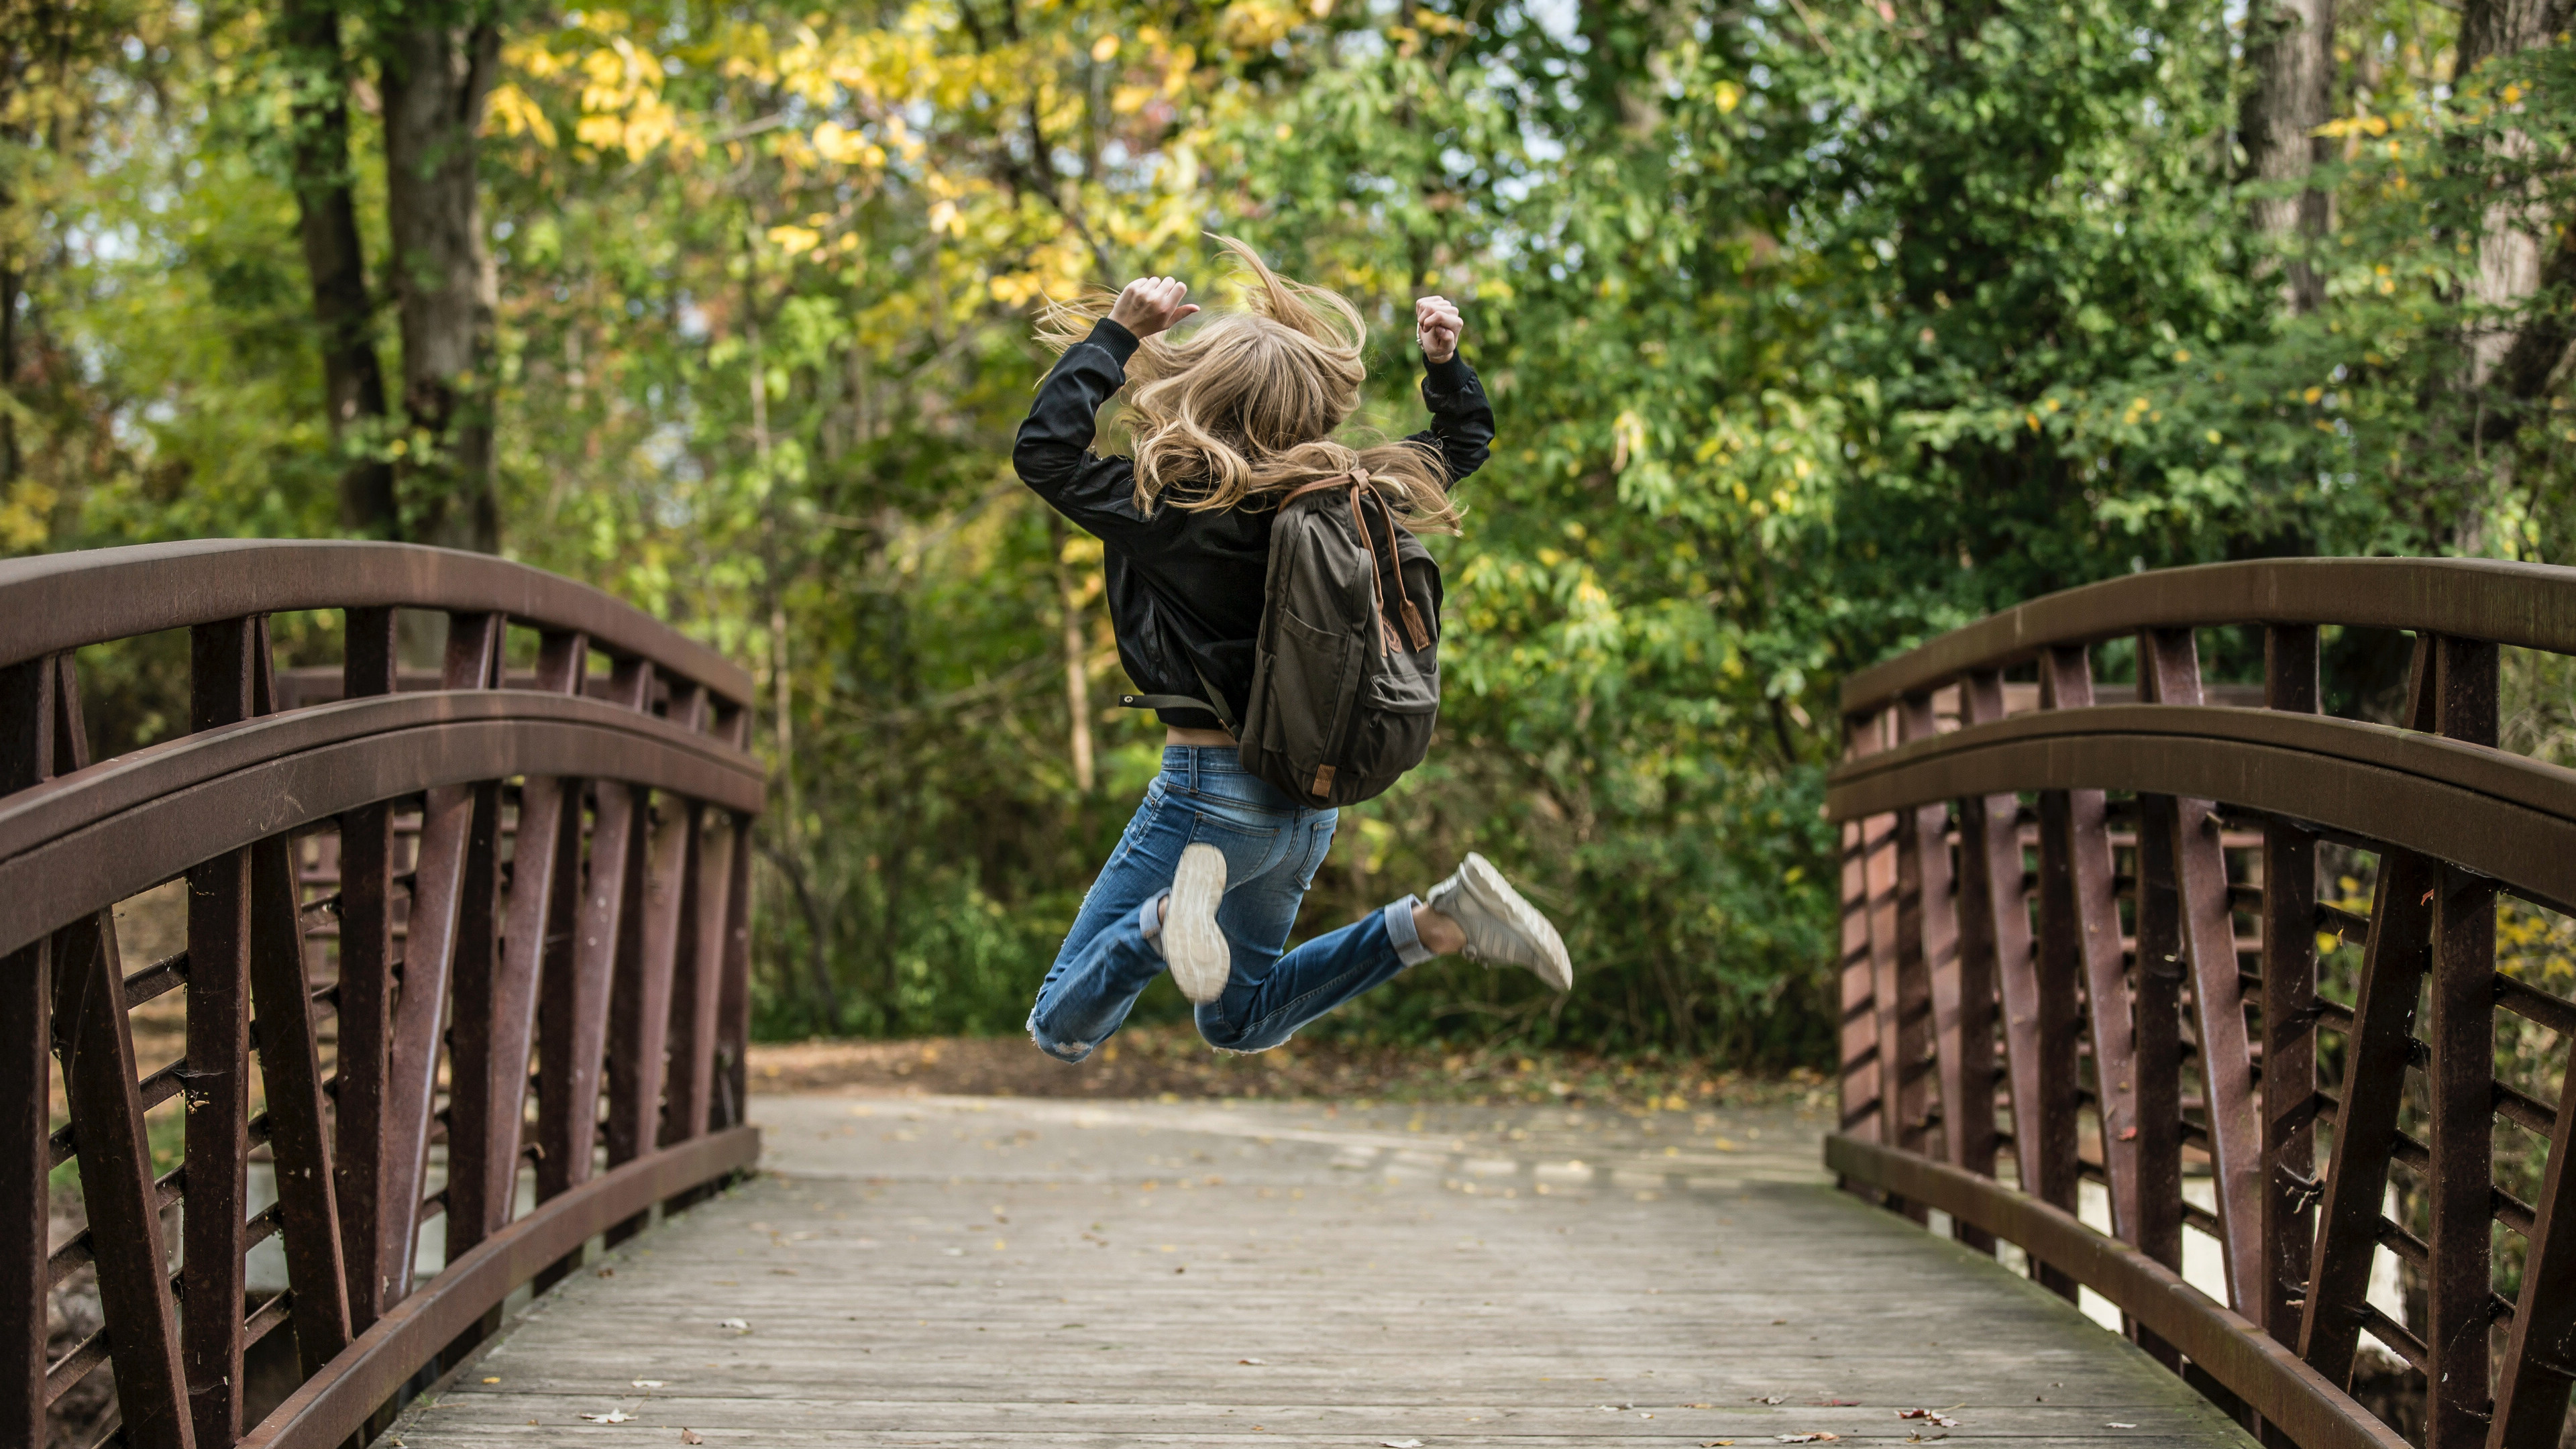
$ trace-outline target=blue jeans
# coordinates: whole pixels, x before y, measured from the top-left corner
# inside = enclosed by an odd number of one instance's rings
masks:
[[[1250,1053],[1278,1046],[1317,1016],[1430,957],[1414,933],[1412,896],[1282,954],[1300,904],[1331,843],[1338,812],[1309,809],[1243,768],[1233,748],[1167,746],[1162,769],[1087,896],[1036,1000],[1027,1025],[1039,1048],[1066,1062],[1079,1062],[1122,1025],[1139,996],[1166,967],[1160,946],[1160,901],[1169,893],[1185,846],[1204,842],[1225,853],[1228,883],[1216,919],[1231,951],[1231,980],[1218,999],[1196,1007],[1196,1022],[1205,1040],[1221,1049]]]

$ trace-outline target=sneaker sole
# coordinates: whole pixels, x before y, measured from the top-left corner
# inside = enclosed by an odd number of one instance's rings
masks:
[[[1541,944],[1547,960],[1530,970],[1558,992],[1570,992],[1573,982],[1570,958],[1557,929],[1542,913],[1524,899],[1486,859],[1472,851],[1462,865],[1470,886],[1502,907],[1498,913],[1517,931]]]
[[[1177,988],[1195,1005],[1213,1001],[1221,994],[1230,980],[1230,950],[1215,917],[1226,886],[1226,859],[1221,850],[1209,844],[1193,844],[1185,848],[1176,874],[1162,935],[1163,952]]]

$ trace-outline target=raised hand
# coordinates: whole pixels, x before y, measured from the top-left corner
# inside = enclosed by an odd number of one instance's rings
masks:
[[[1427,360],[1433,363],[1445,363],[1455,356],[1463,330],[1463,320],[1457,306],[1446,298],[1434,295],[1418,299],[1416,305],[1417,341]]]
[[[1141,339],[1167,329],[1186,317],[1201,310],[1197,305],[1184,303],[1188,285],[1169,276],[1139,278],[1128,283],[1119,295],[1108,317]]]

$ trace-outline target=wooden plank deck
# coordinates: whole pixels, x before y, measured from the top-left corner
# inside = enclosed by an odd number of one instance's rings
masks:
[[[1625,1115],[1554,1108],[1329,1108],[1318,1104],[1098,1103],[1016,1099],[771,1097],[754,1100],[770,1173],[627,1244],[540,1301],[440,1394],[409,1411],[394,1435],[409,1449],[581,1442],[932,1445],[1288,1444],[1777,1445],[1776,1435],[1824,1433],[1889,1445],[1933,1440],[2248,1449],[2252,1440],[2135,1349],[2004,1269],[1830,1188],[1817,1166],[1818,1115],[1779,1110]],[[1955,1429],[1897,1417],[1911,1407],[1947,1412]]]

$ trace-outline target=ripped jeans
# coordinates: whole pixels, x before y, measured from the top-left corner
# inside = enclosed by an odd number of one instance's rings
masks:
[[[1330,845],[1338,812],[1309,809],[1243,768],[1231,747],[1166,746],[1162,768],[1085,901],[1039,993],[1027,1026],[1038,1047],[1061,1060],[1078,1063],[1119,1028],[1146,987],[1166,969],[1160,946],[1159,902],[1169,893],[1184,849],[1195,842],[1215,845],[1227,858],[1227,886],[1216,919],[1231,951],[1231,979],[1219,998],[1195,1008],[1202,1037],[1220,1049],[1249,1053],[1280,1045],[1312,1019],[1431,956],[1415,936],[1412,896],[1282,954],[1301,902]]]

